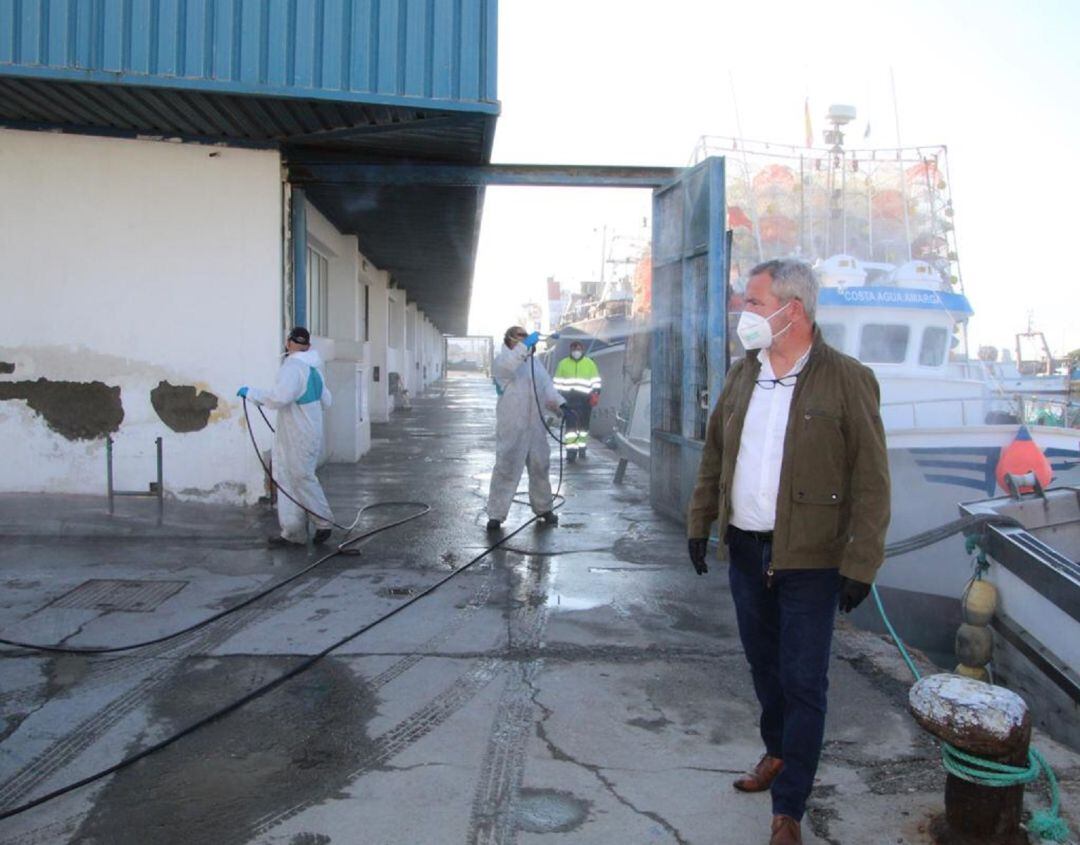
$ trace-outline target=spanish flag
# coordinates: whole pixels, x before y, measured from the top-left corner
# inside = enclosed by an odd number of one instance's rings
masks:
[[[808,97],[805,99],[804,108],[805,134],[806,146],[809,148],[813,146],[813,134],[811,122],[809,102]]]

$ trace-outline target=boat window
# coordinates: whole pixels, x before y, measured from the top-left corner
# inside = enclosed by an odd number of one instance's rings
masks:
[[[940,366],[945,360],[948,337],[948,331],[942,327],[927,327],[923,333],[919,359],[919,364],[926,366]]]
[[[842,324],[831,324],[823,323],[819,325],[824,341],[830,346],[843,352],[846,332],[846,326]]]
[[[867,324],[863,327],[860,340],[859,359],[866,363],[901,363],[905,361],[911,327],[904,325]]]

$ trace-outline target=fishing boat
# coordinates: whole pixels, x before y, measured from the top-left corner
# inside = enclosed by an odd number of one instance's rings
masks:
[[[1017,436],[1026,438],[1046,461],[1055,485],[1080,486],[1080,434],[1075,407],[1067,396],[1044,391],[1013,391],[967,350],[968,325],[975,312],[965,290],[956,243],[945,147],[852,150],[843,146],[844,127],[854,119],[854,108],[831,107],[825,149],[712,137],[700,141],[693,160],[724,154],[730,271],[728,353],[732,362],[745,353],[733,332],[749,270],[761,261],[782,256],[800,257],[816,267],[821,283],[816,319],[827,342],[872,367],[880,385],[882,418],[886,429],[893,494],[889,542],[900,540],[954,519],[958,504],[1001,495],[999,465]],[[947,661],[961,617],[960,598],[973,571],[962,541],[955,538],[887,561],[877,580],[892,617],[908,640]],[[627,378],[616,443],[622,459],[648,467],[653,430],[651,372],[640,367],[635,378]],[[871,628],[881,625],[873,608],[864,604],[854,621]],[[707,395],[702,397],[702,421],[710,406]]]
[[[983,552],[981,578],[994,585],[997,596],[997,608],[992,619],[994,680],[1022,694],[1031,707],[1035,723],[1074,748],[1080,748],[1080,487],[1061,487],[978,500],[961,506],[964,516],[991,515],[1011,518],[1012,524],[987,526],[978,540]]]

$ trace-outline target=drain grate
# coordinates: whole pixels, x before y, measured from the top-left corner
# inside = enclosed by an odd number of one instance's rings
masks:
[[[406,598],[410,597],[416,593],[417,589],[411,586],[389,586],[376,591],[376,594],[384,598]]]
[[[187,585],[188,581],[162,581],[91,579],[50,603],[46,607],[61,608],[142,612],[152,611]]]

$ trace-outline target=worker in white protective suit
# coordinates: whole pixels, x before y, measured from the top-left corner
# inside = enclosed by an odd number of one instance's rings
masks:
[[[281,365],[274,388],[269,390],[241,386],[237,395],[277,411],[271,470],[278,487],[277,508],[281,535],[269,538],[270,545],[278,546],[307,543],[309,517],[315,526],[314,544],[324,544],[331,535],[332,512],[316,474],[323,436],[323,408],[331,406],[332,396],[319,369],[322,365],[321,357],[311,346],[310,334],[305,328],[295,327],[286,340],[286,356]]]
[[[521,326],[513,326],[506,331],[503,346],[493,361],[493,375],[497,393],[496,463],[492,476],[487,507],[488,516],[487,531],[497,531],[506,518],[524,468],[528,467],[530,503],[533,511],[547,525],[557,525],[549,476],[550,458],[550,442],[541,413],[541,407],[552,413],[559,413],[564,400],[556,390],[546,369],[535,361],[532,352],[539,338],[539,333],[528,334]]]

